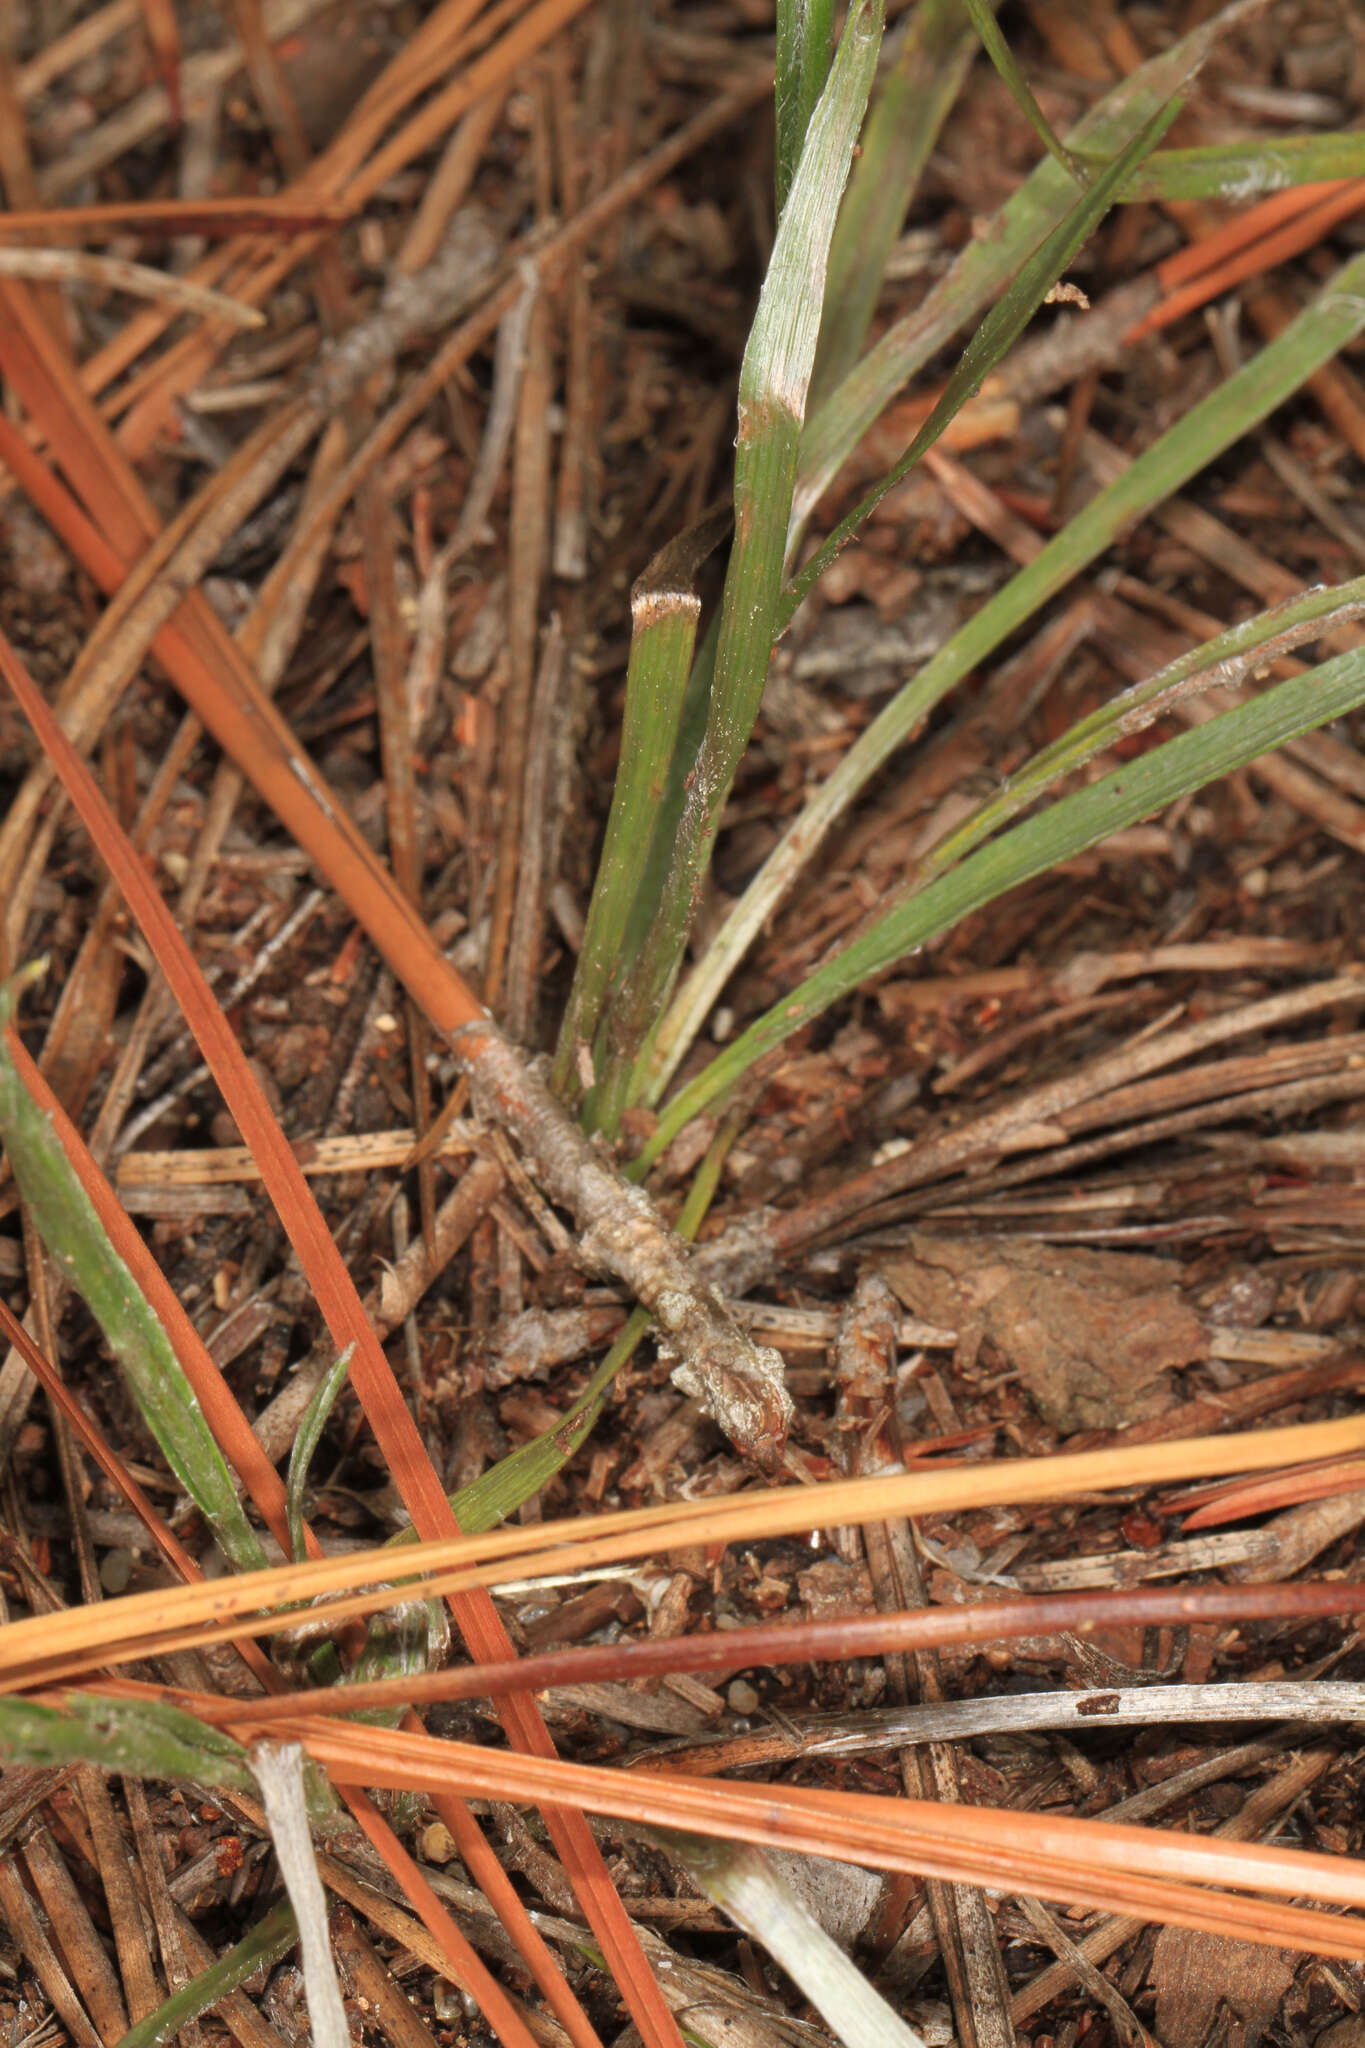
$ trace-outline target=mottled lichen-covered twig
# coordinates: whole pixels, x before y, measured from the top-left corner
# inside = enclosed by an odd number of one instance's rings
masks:
[[[476,1107],[490,1120],[510,1132],[526,1152],[547,1195],[570,1211],[580,1227],[580,1256],[620,1278],[654,1315],[661,1352],[674,1364],[674,1383],[698,1400],[742,1453],[768,1470],[780,1463],[792,1412],[778,1352],[754,1343],[729,1313],[717,1292],[697,1274],[693,1260],[642,1190],[625,1182],[607,1156],[573,1122],[537,1072],[490,1021],[472,1023],[452,1034],[451,1045],[469,1077]]]

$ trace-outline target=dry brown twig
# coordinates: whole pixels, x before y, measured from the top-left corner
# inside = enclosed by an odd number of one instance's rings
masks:
[[[699,1279],[696,1260],[664,1225],[648,1196],[627,1182],[551,1095],[541,1076],[490,1022],[466,1025],[450,1041],[465,1065],[479,1113],[510,1132],[527,1153],[546,1192],[572,1212],[580,1226],[579,1257],[621,1278],[656,1318],[661,1353],[673,1363],[674,1384],[698,1399],[740,1450],[769,1470],[779,1464],[793,1410],[779,1353],[748,1338],[709,1281]]]
[[[252,329],[265,325],[264,314],[227,294],[208,289],[187,279],[117,257],[77,250],[0,247],[0,277],[69,284],[128,294],[168,304],[203,317],[221,319],[236,327]]]

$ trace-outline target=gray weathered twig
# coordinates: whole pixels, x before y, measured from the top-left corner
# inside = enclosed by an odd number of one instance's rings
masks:
[[[694,1262],[641,1190],[623,1181],[610,1161],[568,1116],[540,1076],[490,1021],[469,1025],[452,1034],[451,1046],[468,1073],[476,1106],[487,1119],[509,1131],[530,1156],[543,1189],[572,1213],[582,1230],[581,1257],[620,1277],[655,1317],[660,1352],[674,1364],[674,1384],[698,1399],[739,1450],[768,1470],[779,1464],[792,1413],[779,1353],[754,1343],[729,1313],[718,1293],[697,1275]]]

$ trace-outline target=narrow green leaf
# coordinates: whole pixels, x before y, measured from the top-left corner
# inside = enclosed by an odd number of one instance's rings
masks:
[[[255,1784],[243,1749],[235,1741],[180,1710],[154,1700],[109,1698],[73,1692],[65,1697],[62,1709],[11,1696],[0,1698],[0,1757],[10,1764],[60,1768],[78,1762],[146,1778],[182,1780],[254,1794]]]
[[[631,1172],[639,1178],[685,1125],[729,1089],[759,1059],[868,978],[935,939],[1002,894],[1214,780],[1242,768],[1288,741],[1347,713],[1365,701],[1365,649],[1358,649],[1283,683],[1156,748],[1086,788],[1070,794],[973,853],[954,870],[896,905],[724,1050],[669,1105]]]
[[[1254,139],[1241,142],[1159,151],[1132,177],[1122,195],[1124,201],[1190,201],[1217,199],[1232,203],[1246,203],[1301,184],[1356,177],[1365,174],[1365,130]]]
[[[304,1538],[304,1502],[309,1468],[334,1403],[345,1381],[355,1348],[353,1343],[347,1347],[316,1389],[304,1413],[290,1454],[286,1494],[287,1517],[292,1556],[295,1563],[305,1561],[307,1553]]]
[[[775,173],[777,211],[780,216],[790,192],[812,115],[828,78],[833,41],[833,0],[776,0],[776,73],[775,86],[776,142]]]
[[[677,968],[728,791],[758,711],[772,646],[797,451],[815,353],[830,241],[877,64],[882,24],[882,0],[854,0],[827,86],[810,125],[794,184],[783,214],[741,366],[735,489],[735,539],[727,572],[706,730],[686,780],[686,794],[661,902],[621,999],[626,1014],[655,1019]],[[614,1032],[600,1127],[614,1136],[637,1047]]]
[[[1010,49],[987,0],[962,0],[967,12],[983,46],[1014,100],[1050,154],[1078,184],[1084,186],[1088,178],[1084,166],[1059,138],[1046,118]]]
[[[790,559],[814,505],[873,422],[909,380],[994,300],[1028,255],[1064,219],[1076,201],[1075,181],[1050,157],[1042,160],[981,236],[973,240],[923,302],[889,329],[835,390],[813,410],[802,439],[789,548]],[[1239,0],[1120,82],[1070,133],[1066,142],[1074,154],[1088,153],[1105,161],[1119,155],[1155,115],[1188,84],[1220,37],[1259,4],[1259,0]]]
[[[348,1667],[344,1667],[334,1641],[317,1642],[307,1657],[309,1681],[321,1687],[422,1673],[439,1665],[449,1650],[449,1623],[443,1602],[419,1598],[399,1601],[368,1616],[363,1647]],[[331,1368],[308,1404],[290,1458],[287,1487],[287,1513],[291,1547],[296,1562],[305,1560],[304,1507],[308,1471],[334,1402],[346,1379],[355,1348],[351,1344]],[[355,1718],[380,1726],[397,1726],[403,1710],[380,1709],[360,1711]]]
[[[957,98],[977,50],[977,38],[958,0],[920,0],[905,27],[897,58],[881,78],[844,197],[831,249],[821,332],[812,389],[813,397],[827,397],[852,369],[863,346],[885,278],[886,267],[944,120]]]
[[[942,699],[1135,521],[1172,494],[1284,401],[1316,370],[1365,327],[1365,257],[1355,258],[1285,330],[1221,386],[1195,406],[1102,491],[937,652],[880,712],[796,818],[722,926],[654,1034],[646,1100],[655,1104],[740,959],[838,818]]]
[[[948,870],[1031,805],[1062,777],[1075,772],[1117,740],[1131,738],[1165,715],[1174,704],[1201,688],[1229,686],[1266,661],[1365,615],[1365,576],[1342,585],[1316,590],[1257,615],[1199,645],[1141,683],[1122,692],[1062,734],[925,854],[915,874],[916,889]]]
[[[701,638],[686,685],[677,739],[665,782],[664,792],[648,847],[622,947],[621,968],[613,986],[624,986],[653,928],[666,885],[679,824],[689,791],[689,777],[705,733],[713,687],[721,617],[716,607]],[[623,1043],[636,1043],[654,1020],[644,1014],[633,1039],[622,1022],[623,1008],[617,996],[611,1004],[611,1034]]]
[[[174,1474],[201,1511],[228,1561],[239,1571],[264,1568],[265,1555],[239,1501],[226,1464],[165,1332],[127,1266],[114,1250],[50,1123],[23,1085],[5,1040],[21,982],[33,978],[32,968],[0,990],[0,1132],[16,1182],[45,1247],[94,1316],[148,1427]]]
[[[123,2036],[116,2048],[158,2048],[194,2020],[217,2005],[260,1970],[268,1970],[285,1957],[298,1941],[298,1927],[288,1898],[280,1900],[241,1941],[184,1984]]]
[[[637,1307],[578,1397],[553,1428],[514,1450],[450,1498],[462,1532],[476,1535],[506,1520],[543,1489],[582,1445],[594,1426],[615,1375],[632,1354],[649,1325],[649,1315]]]
[[[700,611],[697,575],[731,523],[729,507],[711,513],[660,552],[642,573],[632,592],[632,634],[618,768],[610,813],[571,992],[560,1033],[551,1085],[564,1101],[576,1101],[586,1085],[578,1064],[591,1053],[611,979],[620,971],[628,923],[645,864],[641,854],[649,846],[679,731]]]
[[[784,626],[832,561],[862,527],[876,507],[926,453],[1010,349],[1111,204],[1134,167],[1148,155],[1180,109],[1174,100],[1153,117],[1112,164],[1086,189],[1067,217],[1028,259],[967,344],[930,415],[902,457],[850,511],[794,579],[780,606],[779,617]]]

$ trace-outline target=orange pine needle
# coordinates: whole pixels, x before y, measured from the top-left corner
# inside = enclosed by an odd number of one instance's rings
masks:
[[[638,1559],[681,1545],[754,1541],[901,1515],[950,1514],[976,1508],[1064,1498],[1105,1489],[1162,1485],[1196,1477],[1267,1468],[1365,1448],[1365,1416],[1222,1437],[1195,1438],[1088,1452],[762,1490],[726,1498],[574,1518],[563,1524],[518,1525],[412,1545],[398,1554],[390,1547],[237,1576],[203,1589],[175,1589],[131,1596],[93,1613],[13,1621],[0,1634],[0,1691],[33,1685],[121,1654],[129,1655],[212,1642],[248,1626],[257,1634],[289,1626],[289,1617],[267,1610],[309,1602],[316,1618],[335,1622],[372,1611],[383,1598],[348,1590],[390,1579],[398,1561],[433,1595]],[[479,1652],[482,1662],[505,1661]]]
[[[1223,259],[1204,267],[1150,310],[1124,337],[1129,343],[1163,328],[1250,277],[1269,270],[1318,243],[1337,224],[1365,207],[1365,177],[1333,182],[1326,197],[1298,213],[1276,232],[1257,237]],[[1166,265],[1158,271],[1164,285],[1170,280]],[[1195,244],[1193,249],[1206,249],[1208,244]]]
[[[145,934],[254,1157],[339,1351],[354,1345],[352,1382],[416,1528],[432,1538],[457,1528],[452,1511],[371,1325],[301,1169],[193,956],[87,768],[79,759],[12,649],[0,639],[0,668]],[[554,1807],[545,1814],[547,1828],[643,2037],[654,2048],[677,2048],[678,2032],[581,1812]],[[451,1590],[451,1610],[474,1655],[488,1662],[511,1656],[510,1642],[486,1589],[470,1586]],[[530,1696],[510,1695],[501,1710],[511,1740],[542,1757],[554,1755],[552,1740]]]
[[[166,92],[171,126],[178,127],[182,117],[180,84],[181,72],[181,39],[173,0],[140,0],[144,23],[153,52],[157,69]]]
[[[1192,1887],[1214,1886],[1320,1899],[1326,1905],[1365,1909],[1365,1862],[1272,1846],[1235,1844],[1185,1833],[1060,1816],[790,1786],[726,1781],[724,1808],[705,1781],[514,1756],[480,1746],[344,1723],[299,1723],[286,1731],[330,1770],[394,1789],[429,1790],[437,1784],[470,1796],[543,1802],[570,1800],[590,1810],[647,1825],[663,1825],[956,1881],[1017,1888],[1025,1871],[1029,1887],[1085,1905],[1103,1905],[1274,1945],[1289,1941],[1314,1953],[1359,1956],[1365,1922],[1279,1904],[1273,1908]]]

